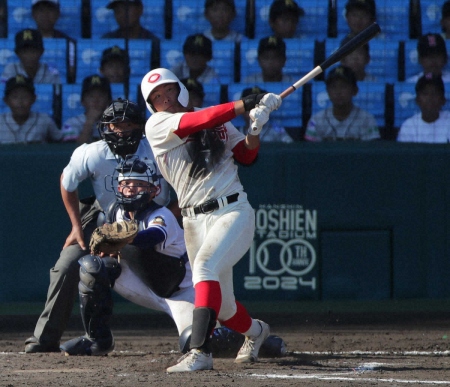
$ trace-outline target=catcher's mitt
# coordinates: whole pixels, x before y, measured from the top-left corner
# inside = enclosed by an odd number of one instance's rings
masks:
[[[107,223],[100,227],[97,227],[92,234],[89,245],[91,254],[96,255],[103,253],[106,255],[118,253],[123,247],[132,241],[138,232],[138,226],[137,222],[123,220],[111,223],[112,224]]]

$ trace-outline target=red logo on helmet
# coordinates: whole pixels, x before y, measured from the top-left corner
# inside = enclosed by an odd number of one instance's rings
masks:
[[[157,73],[153,74],[149,77],[148,82],[150,83],[154,83],[158,81],[161,77],[161,75]]]

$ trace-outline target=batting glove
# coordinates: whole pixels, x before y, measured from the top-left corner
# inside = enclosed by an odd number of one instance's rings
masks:
[[[260,106],[258,107],[264,106],[268,108],[272,111],[276,110],[280,107],[282,102],[282,98],[278,95],[273,93],[268,93],[263,96],[259,102],[257,106]]]
[[[271,111],[268,107],[264,106],[258,106],[250,111],[250,117],[252,121],[253,121],[249,130],[248,134],[253,135],[259,135],[262,129],[263,125],[267,123],[269,119],[269,116]]]
[[[255,107],[261,100],[264,97],[265,93],[260,93],[262,94],[251,94],[241,99],[243,100],[244,106],[245,111],[249,111]]]

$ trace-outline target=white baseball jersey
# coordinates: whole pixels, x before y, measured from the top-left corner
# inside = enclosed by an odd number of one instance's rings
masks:
[[[420,112],[405,120],[401,126],[397,138],[397,142],[408,142],[431,143],[448,143],[450,140],[450,111],[441,111],[439,117],[436,121],[430,123],[426,122],[422,119],[422,113]]]
[[[182,259],[182,257],[186,252],[183,229],[179,225],[177,220],[171,211],[165,207],[161,207],[147,215],[147,217],[139,222],[141,228],[147,230],[152,228],[157,229],[164,234],[165,238],[161,243],[156,244],[154,248],[156,251],[169,256]],[[181,288],[189,286],[192,286],[192,274],[190,268],[188,261],[186,268],[187,274],[179,286]],[[125,220],[123,219],[130,220],[126,213],[122,208],[118,208],[116,215],[116,221]]]
[[[243,80],[243,83],[259,84],[264,83],[263,77],[262,73],[256,73],[248,76]],[[291,75],[287,74],[283,74],[281,82],[292,83],[293,83],[297,80]]]
[[[45,113],[30,112],[30,116],[26,122],[22,124],[19,124],[14,120],[11,112],[0,114],[0,144],[25,143],[30,143],[34,142],[43,143],[50,141],[60,141],[63,135],[51,117]]]
[[[65,121],[61,130],[62,134],[62,141],[67,142],[72,141],[76,141],[82,131],[84,125],[86,121],[86,117],[85,113],[80,114],[80,115],[70,118]],[[92,128],[92,139],[97,140],[101,138],[97,129],[97,124],[94,124]]]
[[[187,252],[193,269],[192,279],[194,286],[201,281],[219,281],[222,298],[222,303],[218,317],[219,321],[227,321],[237,312],[233,288],[233,267],[244,255],[251,245],[255,226],[255,214],[248,201],[237,173],[238,169],[234,162],[232,149],[246,137],[229,122],[212,128],[199,131],[181,139],[175,134],[184,113],[157,112],[150,117],[146,125],[146,135],[151,145],[161,172],[177,193],[180,207],[196,206],[210,200],[238,193],[238,201],[224,206],[211,213],[183,217],[183,222]]]
[[[230,41],[238,43],[242,41],[243,37],[243,35],[237,31],[231,30],[228,34],[228,35],[218,41]],[[213,30],[209,29],[203,32],[203,35],[210,39],[212,42],[217,41],[217,39],[212,35],[212,31]]]
[[[405,82],[410,83],[417,83],[418,79],[424,75],[424,73],[422,72],[420,73],[415,75],[408,78],[407,78]],[[444,83],[446,83],[450,82],[450,72],[447,70],[442,70],[442,72],[441,76]]]
[[[333,114],[333,107],[331,106],[312,116],[308,123],[305,135],[305,139],[309,141],[324,141],[347,140],[373,140],[379,138],[379,130],[374,116],[370,113],[356,106],[354,106],[349,116],[344,120],[340,121],[335,118]]]
[[[197,76],[197,81],[203,84],[221,84],[219,76],[215,70],[211,66],[207,65],[206,69],[203,72],[198,78]],[[184,61],[174,66],[171,70],[179,79],[188,78],[190,77],[190,70],[185,61]]]
[[[113,154],[104,140],[100,140],[89,144],[83,144],[74,150],[69,163],[64,169],[62,184],[67,191],[72,192],[76,190],[81,182],[89,178],[91,182],[96,197],[100,204],[101,208],[106,209],[111,202],[116,200],[114,192],[105,190],[105,176],[113,174],[114,170],[122,160]],[[148,142],[144,137],[140,142],[136,155],[143,159],[147,158],[153,160],[153,154]],[[166,180],[161,179],[161,192],[155,199],[156,203],[162,205],[168,205],[170,193]]]
[[[197,205],[216,198],[229,195],[238,192],[243,192],[239,199],[244,198],[243,188],[237,174],[238,168],[233,159],[232,149],[246,137],[241,133],[229,122],[210,130],[204,130],[183,138],[178,137],[174,132],[178,127],[180,120],[184,113],[173,113],[159,112],[151,115],[146,125],[146,137],[150,143],[162,174],[177,193],[180,208]]]
[[[34,84],[40,83],[61,84],[61,81],[59,71],[55,68],[51,67],[46,63],[41,62],[39,66],[38,70],[33,80]],[[1,76],[2,81],[6,82],[10,78],[20,74],[26,77],[29,77],[23,66],[20,61],[15,63],[11,63],[6,65]]]

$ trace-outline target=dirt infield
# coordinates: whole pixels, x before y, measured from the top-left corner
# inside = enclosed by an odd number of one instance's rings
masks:
[[[287,357],[273,359],[263,358],[257,363],[248,365],[234,364],[232,358],[214,358],[214,370],[184,374],[167,374],[165,370],[167,366],[174,364],[179,356],[176,330],[171,320],[166,315],[116,315],[113,326],[116,340],[116,350],[106,357],[66,357],[61,353],[38,354],[27,354],[23,353],[25,339],[30,335],[37,316],[1,316],[0,349],[0,386],[16,387],[21,386],[170,386],[198,387],[259,386],[399,386],[450,385],[450,354],[448,350],[450,337],[450,314],[412,313],[314,314],[272,314],[258,316],[271,323],[272,333],[283,337],[288,347]],[[73,316],[69,329],[63,339],[69,339],[81,333],[79,320]]]

